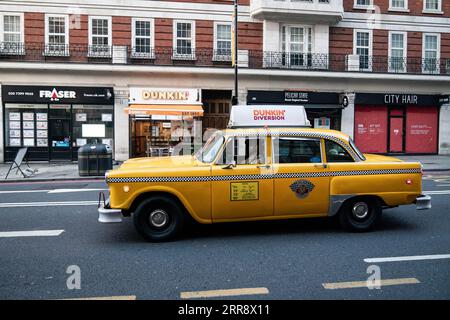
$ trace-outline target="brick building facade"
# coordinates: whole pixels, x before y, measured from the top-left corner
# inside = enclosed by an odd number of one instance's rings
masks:
[[[75,160],[78,146],[88,142],[104,142],[112,145],[116,160],[148,154],[151,147],[179,142],[180,132],[198,130],[200,122],[206,128],[222,128],[226,126],[233,87],[233,70],[231,66],[231,41],[233,1],[221,0],[133,1],[71,1],[67,0],[21,1],[10,0],[0,2],[0,105],[0,160],[9,161],[21,145],[29,147],[31,160]],[[448,101],[450,90],[450,0],[241,0],[238,26],[240,79],[239,103],[304,104],[313,125],[341,130],[352,136],[363,151],[377,153],[450,154],[450,107]],[[204,115],[191,113],[188,127],[182,127],[184,119],[173,115],[151,112],[129,112],[141,97],[132,97],[132,92],[188,92],[199,97],[182,101],[172,101],[172,105],[201,104]],[[151,100],[144,109],[170,103]],[[92,130],[101,130],[99,135],[92,134]]]

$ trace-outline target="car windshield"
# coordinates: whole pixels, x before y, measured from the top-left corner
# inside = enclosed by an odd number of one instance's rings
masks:
[[[350,137],[349,142],[350,144],[353,149],[357,154],[361,160],[365,161],[366,159],[362,152],[358,149],[353,140]]]
[[[209,163],[211,163],[216,157],[217,153],[220,149],[224,142],[224,138],[222,132],[216,132],[215,134],[211,136],[201,149],[195,154],[196,159],[202,162]]]

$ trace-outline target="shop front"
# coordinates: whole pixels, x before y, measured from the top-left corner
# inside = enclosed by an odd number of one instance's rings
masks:
[[[27,160],[32,161],[50,161],[48,160],[76,161],[78,148],[86,143],[103,143],[113,146],[114,132],[114,98],[113,87],[71,87],[49,86],[17,86],[3,85],[2,90],[4,122],[4,161],[12,161],[20,147],[28,147]]]
[[[439,96],[433,95],[407,94],[357,93],[355,99],[355,142],[362,152],[384,154],[438,154]]]
[[[314,92],[287,90],[283,91],[272,91],[248,90],[247,103],[249,105],[255,104],[262,105],[301,105],[305,107],[308,118],[314,128],[331,129],[340,130],[341,126],[342,110],[344,107],[340,99],[342,95],[340,93],[326,92]]]
[[[203,112],[200,89],[146,88],[130,88],[129,105],[126,111],[129,115],[130,123],[130,146],[130,157],[157,156],[166,156],[172,154],[175,147],[182,142],[192,143],[195,136],[201,136],[201,119]]]

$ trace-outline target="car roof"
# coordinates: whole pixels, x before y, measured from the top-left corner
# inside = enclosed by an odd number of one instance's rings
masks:
[[[293,127],[285,128],[287,127],[277,127],[263,128],[259,127],[257,128],[240,128],[224,129],[223,132],[226,136],[244,135],[248,134],[249,135],[259,134],[264,135],[277,135],[281,134],[294,135],[299,135],[301,136],[303,132],[306,136],[310,136],[316,134],[322,138],[328,136],[332,137],[337,138],[343,141],[348,142],[350,138],[347,134],[336,130],[326,129],[305,128],[301,127],[297,128]]]

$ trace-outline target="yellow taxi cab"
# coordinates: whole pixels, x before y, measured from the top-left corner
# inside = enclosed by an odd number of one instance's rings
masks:
[[[354,231],[369,231],[381,220],[382,209],[404,205],[416,204],[417,209],[431,209],[431,197],[422,194],[422,165],[417,162],[404,162],[396,158],[379,155],[362,154],[349,136],[339,131],[310,128],[304,108],[297,106],[234,106],[231,111],[229,129],[215,132],[200,150],[193,155],[151,158],[140,158],[127,160],[117,169],[107,172],[106,177],[109,189],[110,198],[98,206],[99,221],[104,223],[121,222],[123,217],[132,217],[137,231],[145,238],[151,241],[163,241],[174,237],[179,234],[189,217],[202,224],[226,222],[338,216],[340,222],[344,228]]]

